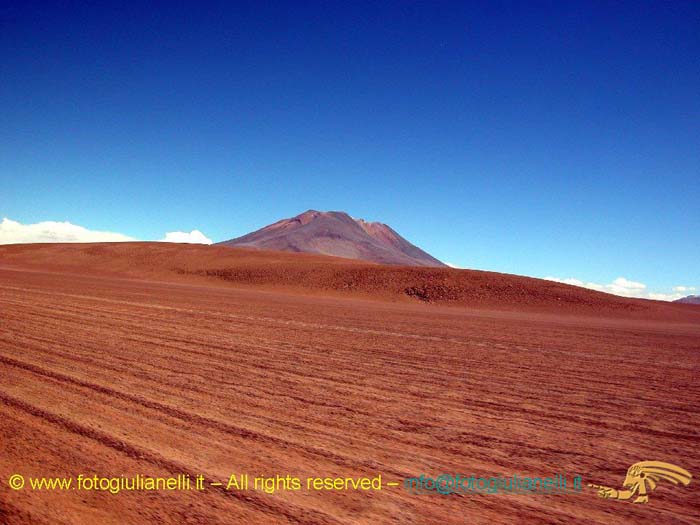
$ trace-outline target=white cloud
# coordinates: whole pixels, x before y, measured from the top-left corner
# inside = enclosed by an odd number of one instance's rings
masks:
[[[575,278],[561,278],[548,276],[544,279],[557,282],[586,288],[627,297],[643,297],[647,287],[644,283],[632,281],[622,277],[615,279],[612,283],[606,284],[602,284],[591,282],[585,282]]]
[[[449,267],[452,268],[457,269],[461,269],[463,268],[453,263],[446,261],[441,261]]]
[[[213,241],[207,237],[200,231],[195,229],[188,233],[179,231],[166,233],[165,238],[160,241],[162,242],[180,243],[201,244],[212,244]]]
[[[649,293],[647,298],[651,299],[663,301],[673,301],[681,298],[685,296],[683,293],[673,293],[669,294],[665,293]]]
[[[631,281],[623,277],[619,277],[612,282],[611,284],[605,285],[606,291],[618,295],[630,297],[639,297],[643,295],[646,288],[645,284],[639,282]]]
[[[677,292],[694,290],[694,287],[677,286],[672,289],[677,293],[670,293],[648,292],[647,287],[644,283],[629,280],[623,277],[619,277],[609,284],[602,284],[591,282],[585,282],[575,278],[561,278],[548,276],[543,279],[576,286],[577,286],[626,297],[651,299],[665,301],[672,301],[681,298],[685,294]]]
[[[136,241],[137,239],[116,232],[96,231],[90,230],[84,227],[67,222],[45,221],[32,224],[25,224],[5,218],[0,223],[0,244],[41,243],[117,242]],[[208,244],[212,244],[212,240],[208,238],[200,231],[195,229],[190,232],[167,232],[162,242]]]
[[[588,283],[590,286],[586,286],[586,283],[575,278],[569,278],[563,279],[549,276],[544,278],[544,279],[565,284],[583,287],[590,287],[595,283]],[[598,286],[600,285],[595,285]]]
[[[675,286],[672,291],[679,292],[688,292],[695,291],[697,287],[691,286]]]
[[[120,233],[89,230],[81,226],[66,222],[45,221],[33,224],[23,224],[4,217],[0,225],[0,244],[41,243],[59,242],[63,243],[86,242],[119,242],[136,240]]]

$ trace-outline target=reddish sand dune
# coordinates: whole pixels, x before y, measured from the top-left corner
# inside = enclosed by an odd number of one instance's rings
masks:
[[[0,523],[331,523],[520,523],[557,524],[698,523],[700,411],[700,327],[697,307],[625,300],[557,284],[490,273],[432,269],[390,269],[337,259],[244,251],[214,247],[137,244],[118,245],[0,246]],[[382,475],[385,483],[423,474],[459,473],[480,476],[547,476],[557,472],[583,475],[583,482],[620,486],[630,465],[645,458],[677,463],[696,476],[687,488],[661,483],[646,505],[598,499],[592,489],[569,495],[414,495],[398,486],[375,492],[236,491],[208,485],[204,491],[107,493],[103,492],[10,490],[10,475],[37,476],[204,475],[207,481],[226,481],[230,474],[357,477]],[[453,295],[416,298],[404,289],[436,281]]]
[[[224,280],[232,286],[317,295],[350,296],[380,300],[505,310],[532,311],[657,319],[700,321],[700,308],[690,305],[625,298],[545,280],[492,272],[435,268],[388,266],[348,259],[318,255],[215,246],[192,245],[146,242],[129,243],[47,244],[0,246],[0,265],[14,265],[48,271],[87,273],[103,276],[125,276],[220,286]]]

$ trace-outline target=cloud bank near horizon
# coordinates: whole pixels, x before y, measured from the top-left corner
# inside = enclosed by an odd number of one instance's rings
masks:
[[[213,243],[213,241],[207,237],[200,231],[195,229],[188,233],[179,231],[171,232],[166,233],[165,238],[160,241],[163,242],[180,243],[199,244],[205,244],[209,245]]]
[[[44,221],[32,224],[24,224],[4,217],[0,225],[0,244],[45,243],[120,242],[137,241],[138,239],[116,232],[90,230],[82,226],[73,224],[67,221]],[[195,229],[190,232],[167,232],[161,242],[171,242],[201,244],[212,244],[212,240],[207,237],[200,231]]]
[[[548,276],[543,279],[552,281],[581,287],[625,297],[638,298],[666,301],[671,301],[685,297],[688,293],[681,293],[695,290],[697,288],[690,286],[675,286],[672,293],[659,293],[647,291],[647,286],[643,283],[630,280],[623,277],[619,277],[609,284],[601,284],[593,282],[585,282],[576,278],[561,278]]]
[[[0,244],[41,243],[65,242],[69,243],[88,242],[118,242],[135,241],[136,239],[116,232],[100,231],[91,230],[69,222],[47,221],[31,224],[23,224],[4,217],[0,225]]]

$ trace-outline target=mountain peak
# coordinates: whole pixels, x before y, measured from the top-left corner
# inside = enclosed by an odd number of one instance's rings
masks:
[[[379,222],[370,222],[363,219],[356,219],[342,211],[321,211],[310,209],[294,217],[281,220],[244,236],[219,243],[220,245],[250,247],[286,251],[314,253],[371,261],[383,264],[393,264],[415,266],[445,266],[442,262],[431,256],[402,237],[386,224]]]
[[[700,304],[700,295],[690,295],[677,300],[673,301],[677,303],[692,304]]]

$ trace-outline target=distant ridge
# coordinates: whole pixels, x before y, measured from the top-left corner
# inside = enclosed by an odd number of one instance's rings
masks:
[[[544,312],[614,318],[657,320],[691,323],[697,327],[700,322],[700,308],[690,305],[621,297],[593,290],[545,280],[513,275],[464,269],[394,266],[313,254],[281,252],[257,249],[156,242],[19,244],[0,246],[0,272],[21,271],[94,275],[109,278],[116,277],[165,283],[169,282],[208,287],[205,289],[191,289],[194,294],[207,293],[207,289],[230,285],[235,288],[261,290],[301,296],[320,295],[371,300],[453,306],[488,310]]]
[[[687,304],[700,304],[700,295],[690,295],[679,299],[678,299],[672,302]]]
[[[249,247],[263,249],[321,254],[368,261],[384,264],[437,267],[445,267],[445,264],[409,242],[386,224],[355,219],[345,212],[333,211],[324,212],[313,210],[309,210],[290,219],[284,219],[241,237],[217,243],[224,246]]]

